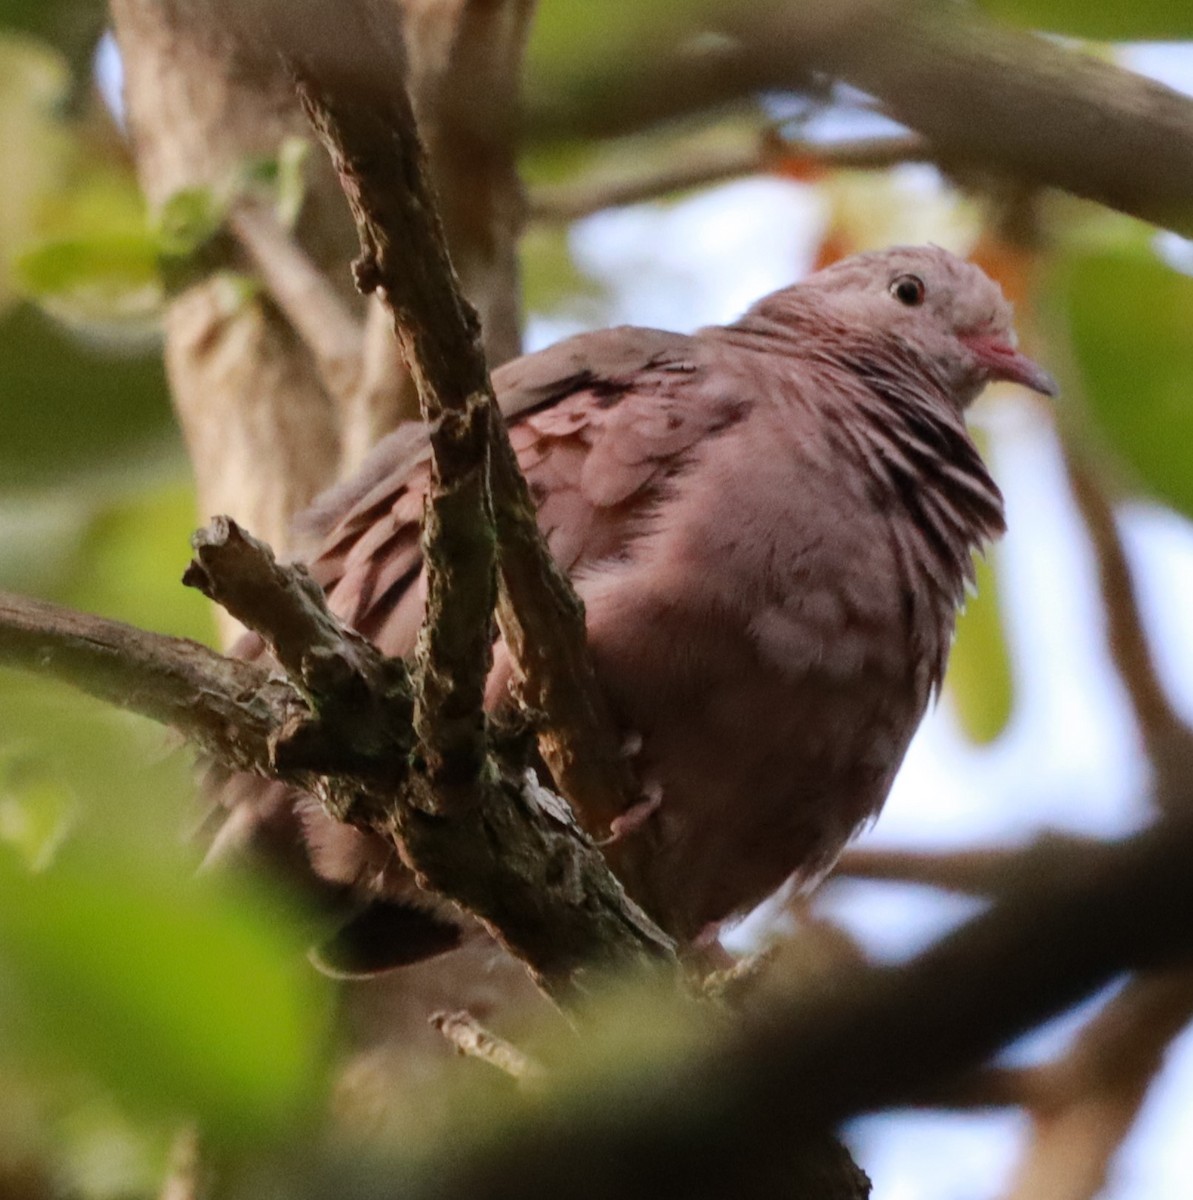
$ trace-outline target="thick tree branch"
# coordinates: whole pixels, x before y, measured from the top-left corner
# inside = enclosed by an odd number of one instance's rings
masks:
[[[531,772],[502,767],[485,755],[467,784],[410,760],[411,697],[404,663],[385,657],[330,615],[322,592],[302,567],[277,565],[267,547],[223,519],[195,537],[197,556],[186,578],[262,634],[297,687],[310,699],[315,718],[291,723],[273,739],[280,766],[315,769],[328,776],[313,787],[336,816],[396,839],[399,852],[420,883],[467,908],[525,963],[551,996],[572,1003],[586,992],[589,979],[604,972],[673,962],[672,944],[627,897],[592,841],[578,829],[566,804],[538,785]],[[443,804],[445,787],[454,803]]]
[[[851,1115],[904,1102],[916,1103],[944,1081],[974,1069],[1008,1041],[1073,1004],[1124,971],[1187,959],[1193,950],[1192,822],[1162,823],[1120,844],[1101,846],[1067,872],[1023,880],[1006,898],[911,962],[897,967],[862,965],[818,977],[793,979],[787,994],[774,994],[745,1014],[658,1047],[659,1054],[630,1073],[614,1104],[592,1104],[593,1079],[585,1074],[552,1076],[531,1106],[509,1113],[509,1126],[466,1153],[457,1140],[452,1143],[453,1170],[437,1169],[433,1186],[436,1199],[504,1200],[566,1195],[583,1200],[632,1200],[672,1190],[696,1200],[733,1194],[769,1194],[748,1187],[790,1165],[790,1149],[804,1131],[829,1126]],[[397,1184],[389,1173],[381,1180],[360,1179],[357,1196],[390,1195]],[[338,1176],[323,1186],[309,1177],[306,1195],[327,1195],[344,1180]],[[598,1065],[596,1079],[607,1087],[609,1065]],[[403,1195],[430,1195],[412,1180]]]
[[[428,584],[427,613],[418,647],[419,683],[414,725],[428,762],[435,806],[475,802],[486,760],[483,696],[491,658],[496,552],[488,484],[489,407],[493,404],[476,313],[459,292],[428,182],[423,152],[402,80],[403,66],[399,45],[365,7],[348,7],[360,24],[360,46],[370,46],[389,61],[391,76],[380,91],[360,87],[361,77],[345,78],[313,46],[282,44],[315,132],[330,152],[356,221],[363,252],[353,268],[362,291],[378,291],[393,316],[394,330],[418,390],[423,416],[431,428],[431,487],[422,537]]]
[[[312,717],[294,722],[280,733],[275,752],[280,767],[313,766],[325,772],[334,768],[383,779],[396,786],[406,775],[412,742],[410,727],[414,696],[405,662],[385,657],[362,636],[343,625],[328,611],[322,590],[302,565],[278,565],[269,547],[249,535],[224,516],[192,537],[196,555],[183,577],[183,583],[197,588],[261,637],[309,705]]]
[[[806,90],[811,74],[824,71],[875,95],[890,114],[925,136],[946,166],[969,164],[1055,187],[1190,235],[1193,231],[1193,99],[1090,55],[983,18],[972,7],[924,0],[850,0],[831,6],[755,0],[729,7],[708,1],[683,6],[681,19],[674,6],[657,5],[648,20],[635,0],[619,0],[603,8],[604,53],[585,50],[531,74],[528,89],[529,125],[541,134],[611,135],[769,90]],[[691,50],[700,34],[708,51]]]
[[[486,802],[448,822],[428,811],[422,777],[406,770],[401,712],[410,710],[402,664],[384,658],[329,617],[320,591],[298,567],[278,567],[265,547],[223,523],[198,542],[203,563],[190,574],[215,596],[233,596],[239,614],[267,630],[275,613],[278,627],[269,637],[320,711],[313,717],[296,690],[252,663],[222,657],[206,647],[5,594],[0,597],[0,663],[53,675],[91,694],[174,727],[232,769],[284,778],[330,802],[337,814],[397,839],[409,865],[426,885],[468,908],[525,963],[549,994],[564,1002],[576,1002],[603,973],[673,963],[671,943],[627,897],[591,841],[575,825],[566,804],[514,769],[486,777]]]

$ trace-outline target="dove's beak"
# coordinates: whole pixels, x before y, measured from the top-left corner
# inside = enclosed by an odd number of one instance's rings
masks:
[[[992,381],[1004,381],[1016,383],[1042,394],[1053,397],[1059,393],[1058,385],[1051,375],[1005,340],[988,335],[971,335],[961,338],[973,353]]]

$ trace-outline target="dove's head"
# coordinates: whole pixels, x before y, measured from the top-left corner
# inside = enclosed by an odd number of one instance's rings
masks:
[[[1018,350],[1011,309],[998,286],[980,268],[936,246],[902,247],[861,254],[843,260],[809,277],[797,289],[835,326],[845,332],[893,339],[934,370],[962,405],[970,403],[989,382],[1012,381],[1046,395],[1056,395],[1057,387],[1051,376]]]

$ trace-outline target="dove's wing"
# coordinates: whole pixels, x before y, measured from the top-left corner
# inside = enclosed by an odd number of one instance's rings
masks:
[[[724,418],[690,384],[703,378],[699,340],[672,333],[626,328],[579,336],[501,367],[492,377],[516,453],[538,507],[539,523],[559,564],[570,573],[622,554],[644,528],[669,479],[682,469],[686,454]],[[392,656],[412,651],[424,608],[419,525],[428,479],[428,444],[424,427],[410,422],[376,446],[352,482],[323,496],[301,520],[300,536],[312,549],[307,559],[333,610]],[[383,839],[337,824],[290,789],[242,775],[224,782],[221,798],[234,809],[218,839],[216,854],[249,852],[275,860],[291,878],[295,876],[294,849],[303,844],[316,874],[360,914],[321,953],[336,966],[351,971],[376,970],[454,945],[455,929],[435,914]],[[243,658],[263,655],[264,643],[250,633],[235,649]],[[378,901],[389,915],[377,920]]]
[[[684,454],[717,424],[716,406],[688,402],[691,381],[701,376],[698,341],[679,334],[624,328],[575,337],[548,350],[513,362],[493,373],[495,391],[510,423],[510,437],[538,508],[540,525],[560,566],[570,573],[621,554],[644,526],[667,478],[682,468]],[[314,575],[327,592],[332,610],[394,656],[411,652],[424,608],[419,525],[428,479],[428,444],[421,426],[399,429],[374,451],[350,493],[333,494],[315,510],[323,542],[309,564]]]

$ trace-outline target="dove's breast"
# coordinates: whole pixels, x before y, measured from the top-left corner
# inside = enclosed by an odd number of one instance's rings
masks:
[[[826,870],[857,826],[878,812],[929,698],[930,672],[919,665],[924,637],[914,614],[927,612],[902,568],[894,526],[904,517],[834,455],[810,415],[758,407],[736,427],[705,443],[630,556],[579,580],[599,675],[625,727],[641,737],[635,763],[645,795],[659,804],[651,817],[610,849],[610,857],[636,895],[670,930],[685,938],[758,902],[793,874],[811,878]],[[951,634],[952,608],[931,607],[933,619],[950,627],[933,630],[932,643]]]

